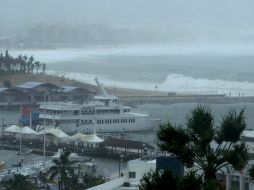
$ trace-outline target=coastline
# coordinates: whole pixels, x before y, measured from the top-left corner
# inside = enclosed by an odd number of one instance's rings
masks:
[[[114,87],[110,87],[106,86],[105,88],[109,94],[113,94],[119,97],[125,104],[133,106],[140,104],[160,104],[165,105],[181,103],[195,103],[206,104],[210,103],[217,104],[227,104],[248,103],[254,103],[254,97],[250,96],[246,97],[239,97],[219,95],[201,95],[183,94],[179,94],[172,92],[166,92],[146,90],[133,89]],[[3,83],[5,80],[9,80],[13,86],[29,81],[36,81],[46,83],[52,83],[56,85],[63,86],[72,86],[83,87],[97,91],[97,86],[90,84],[81,82],[63,77],[56,76],[52,75],[32,74],[7,74],[0,76],[0,87],[3,87]]]

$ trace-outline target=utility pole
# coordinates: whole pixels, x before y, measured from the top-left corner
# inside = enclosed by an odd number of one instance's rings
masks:
[[[4,116],[2,119],[2,130],[1,134],[2,142],[2,147],[3,149],[4,141]]]
[[[44,92],[44,123],[43,121],[44,129],[44,145],[43,149],[44,147],[43,152],[44,160],[45,162],[45,146],[46,148],[45,143],[46,145],[45,140],[45,126],[46,128],[45,123],[46,125],[45,118],[45,97],[46,99],[45,95],[46,96]]]

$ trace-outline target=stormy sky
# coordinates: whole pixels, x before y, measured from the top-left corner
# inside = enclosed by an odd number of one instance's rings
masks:
[[[30,23],[48,22],[52,23],[57,22],[76,23],[93,22],[93,21],[106,23],[113,27],[136,28],[147,29],[156,31],[165,30],[173,30],[178,28],[207,31],[208,34],[211,28],[215,36],[217,31],[237,31],[237,34],[246,34],[252,37],[254,28],[254,0],[190,0],[7,0],[0,0],[1,4],[0,9],[0,24],[2,33],[8,33],[14,30],[26,28]]]

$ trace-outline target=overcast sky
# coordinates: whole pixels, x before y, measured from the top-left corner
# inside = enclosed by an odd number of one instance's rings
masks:
[[[79,23],[97,21],[109,24],[113,27],[123,27],[144,29],[148,28],[155,31],[166,30],[172,30],[180,28],[195,30],[200,30],[207,31],[215,35],[213,30],[225,31],[226,35],[231,35],[227,32],[237,30],[233,37],[247,34],[248,38],[254,38],[254,0],[0,0],[0,18],[1,32],[7,33],[11,30],[23,28],[23,29],[32,23],[45,22],[55,23],[53,22]]]
[[[98,19],[110,23],[118,25],[130,24],[133,25],[169,25],[171,24],[176,25],[230,27],[253,27],[254,23],[254,0],[7,0],[0,0],[1,4],[0,9],[1,23],[10,21],[11,22],[42,21],[46,20],[55,21],[61,21],[65,20],[70,22],[74,21],[79,22],[86,20]]]

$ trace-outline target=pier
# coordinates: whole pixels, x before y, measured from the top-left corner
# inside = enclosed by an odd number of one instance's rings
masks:
[[[51,156],[55,154],[59,149],[68,150],[71,152],[76,153],[81,156],[96,157],[101,157],[119,160],[120,156],[124,155],[125,160],[129,160],[141,157],[149,151],[151,152],[154,151],[154,147],[140,141],[133,141],[121,139],[116,139],[110,138],[102,143],[100,143],[98,147],[89,148],[87,147],[70,144],[68,142],[55,144],[53,143],[47,143],[46,145],[45,152],[47,156]],[[43,140],[39,139],[22,139],[22,149],[31,149],[33,153],[43,155]],[[3,137],[5,138],[0,139],[1,143],[1,149],[20,151],[20,143],[18,138],[10,138]]]

